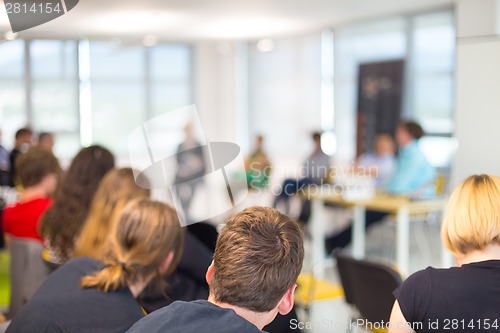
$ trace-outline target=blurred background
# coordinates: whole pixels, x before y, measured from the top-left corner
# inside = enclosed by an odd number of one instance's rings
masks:
[[[123,164],[128,164],[127,137],[134,128],[152,117],[189,104],[196,104],[208,141],[235,141],[245,153],[252,149],[255,136],[259,134],[265,138],[265,147],[274,165],[299,165],[312,146],[309,137],[313,130],[323,130],[322,148],[338,163],[348,163],[355,158],[359,105],[359,67],[365,64],[402,60],[400,118],[419,121],[428,135],[419,143],[431,163],[449,175],[455,151],[464,168],[453,177],[460,180],[475,167],[468,162],[478,153],[472,141],[487,133],[492,120],[477,125],[477,132],[456,131],[461,121],[469,127],[483,117],[476,113],[471,124],[468,118],[472,112],[483,112],[483,116],[500,117],[489,111],[496,107],[495,93],[480,97],[466,87],[470,83],[469,70],[478,64],[484,65],[484,72],[476,71],[470,75],[489,77],[491,72],[500,71],[492,52],[481,52],[480,47],[498,48],[498,1],[482,0],[436,0],[402,1],[391,0],[233,1],[174,1],[84,0],[66,14],[50,22],[17,34],[12,34],[5,11],[0,12],[0,126],[3,132],[2,144],[10,150],[16,129],[29,124],[36,132],[52,132],[56,134],[55,154],[64,162],[71,159],[81,146],[97,143],[110,148]],[[457,97],[463,81],[463,106]],[[473,100],[480,111],[465,106]],[[471,143],[469,150],[461,143],[469,138]],[[490,53],[491,61],[480,58]],[[183,132],[179,128],[178,135],[181,143]],[[482,87],[476,94],[486,93]],[[479,80],[477,86],[487,85]]]

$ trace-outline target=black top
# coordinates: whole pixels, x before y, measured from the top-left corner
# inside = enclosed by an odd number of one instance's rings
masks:
[[[409,277],[394,293],[407,322],[413,323],[413,330],[420,332],[500,332],[500,260],[482,261],[448,269],[439,269],[429,268],[418,272]]]
[[[168,305],[177,300],[188,301],[199,299],[207,299],[209,294],[209,288],[206,279],[206,272],[212,261],[212,253],[197,239],[188,231],[185,234],[184,249],[179,263],[174,273],[164,279],[167,283],[167,288],[164,293],[159,293],[154,283],[152,283],[144,290],[139,299],[140,303],[145,309],[149,313]]]
[[[81,333],[122,333],[144,316],[142,310],[128,288],[108,293],[92,288],[86,289],[80,287],[79,282],[82,277],[97,271],[103,267],[102,263],[90,258],[79,258],[69,261],[49,276],[47,280],[13,319],[7,330],[7,333],[18,333],[61,332],[70,333],[74,332]]]
[[[176,333],[195,333],[206,332],[229,333],[263,333],[256,326],[236,314],[233,310],[222,308],[207,301],[201,300],[190,302],[177,301],[166,307],[152,313],[135,324],[127,333],[165,333],[169,332]]]

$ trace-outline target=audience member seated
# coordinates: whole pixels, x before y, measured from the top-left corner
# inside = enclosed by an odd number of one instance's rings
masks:
[[[245,160],[246,180],[250,189],[256,189],[265,187],[268,183],[271,172],[271,164],[263,148],[263,143],[264,139],[262,135],[258,135],[256,139],[256,144],[255,149]]]
[[[42,238],[39,233],[39,221],[41,216],[50,205],[52,201],[51,196],[57,185],[57,181],[60,171],[60,167],[56,158],[49,152],[37,149],[33,149],[22,155],[16,160],[18,176],[24,189],[19,202],[6,207],[3,212],[2,220],[5,242],[8,248],[12,238],[20,241],[29,240],[42,243]],[[0,322],[4,322],[7,319],[11,319],[28,298],[29,298],[36,287],[32,285],[32,289],[28,292],[21,282],[16,290],[11,296],[11,302],[10,307],[6,315],[0,315]],[[11,274],[25,274],[22,263],[17,262],[13,263],[16,267],[21,267],[20,270],[11,271]],[[29,261],[18,252],[11,253],[12,258],[18,258],[23,261]],[[46,277],[47,271],[42,273],[36,270],[37,274],[40,278]],[[19,247],[17,245],[9,250],[18,251]],[[29,255],[23,246],[22,253],[26,252],[26,256]],[[21,276],[11,276],[11,278],[24,278]]]
[[[12,181],[10,173],[10,162],[9,153],[7,149],[1,144],[2,140],[2,132],[0,128],[0,186],[12,186]]]
[[[175,211],[168,205],[146,199],[138,199],[125,207],[118,219],[116,228],[111,232],[102,261],[87,257],[70,260],[53,273],[13,320],[8,328],[7,333],[57,332],[78,333],[82,332],[117,333],[124,332],[145,314],[135,299],[151,280],[163,281],[163,276],[173,271],[182,251],[183,233]]]
[[[110,170],[102,180],[92,201],[89,212],[83,226],[75,246],[75,256],[86,256],[101,260],[105,252],[106,241],[109,234],[116,224],[117,218],[124,206],[133,199],[150,197],[150,190],[138,186],[134,179],[133,170],[130,168],[124,168]]]
[[[396,140],[400,148],[395,172],[383,189],[390,194],[399,195],[406,195],[412,198],[431,198],[435,193],[435,185],[436,171],[429,163],[420,149],[418,145],[418,140],[425,134],[420,125],[414,122],[403,122],[398,127],[396,133]],[[338,247],[345,247],[351,242],[352,234],[352,226],[350,226],[336,235],[326,239],[326,246],[329,253]],[[366,228],[380,221],[389,214],[376,211],[367,211],[365,218]]]
[[[58,176],[61,171],[58,161],[52,153],[38,149],[32,149],[17,158],[16,163],[17,174],[24,189],[19,202],[10,206],[6,207],[3,213],[3,232],[4,230],[7,246],[9,237],[26,238],[34,239],[42,242],[42,238],[39,232],[39,223],[41,216],[48,208],[52,202],[51,197],[57,185]]]
[[[16,168],[16,161],[19,155],[26,152],[30,149],[33,144],[33,133],[31,129],[27,128],[20,128],[15,134],[15,145],[9,156],[10,162],[10,173],[12,181],[11,186],[18,185],[19,181],[18,183]]]
[[[328,155],[324,153],[321,147],[321,134],[318,131],[311,136],[314,142],[314,150],[310,157],[305,162],[301,170],[301,174],[305,177],[298,179],[286,179],[282,185],[280,194],[275,198],[274,207],[276,208],[281,203],[285,203],[285,213],[288,213],[289,209],[289,197],[293,195],[305,187],[312,184],[321,185],[327,179],[330,167],[330,159]],[[307,218],[302,221],[307,221]]]
[[[38,137],[38,147],[41,149],[49,151],[49,152],[53,152],[53,149],[55,142],[54,134],[49,132],[41,132]]]
[[[75,241],[80,232],[89,210],[91,202],[104,175],[114,167],[114,157],[110,151],[100,146],[90,146],[81,150],[74,158],[68,170],[62,179],[55,194],[53,204],[47,211],[42,218],[42,233],[46,241],[50,261],[57,264],[62,263],[71,258],[73,254]]]
[[[378,133],[375,138],[374,151],[367,152],[360,155],[356,162],[357,169],[364,175],[374,177],[376,180],[376,186],[380,188],[387,183],[390,178],[393,174],[396,168],[395,147],[394,141],[390,134],[384,133]]]
[[[185,236],[183,253],[176,270],[170,275],[166,277],[166,289],[160,293],[154,284],[150,284],[141,295],[139,299],[140,303],[148,313],[152,312],[170,304],[176,300],[189,301],[200,299],[207,299],[209,292],[209,288],[205,278],[207,268],[210,266],[214,254],[208,249],[195,237],[189,231],[185,231]]]
[[[229,220],[219,236],[213,261],[206,273],[206,279],[211,288],[208,301],[201,300],[190,302],[178,301],[147,316],[134,325],[128,332],[132,333],[139,332],[181,332],[186,333],[197,332],[262,332],[262,328],[273,320],[278,313],[285,315],[293,308],[295,282],[301,270],[304,254],[302,233],[299,226],[286,216],[271,208],[259,207],[252,207],[244,210]]]
[[[500,204],[500,177],[488,175],[475,175],[467,178],[454,190],[448,203],[447,211],[444,217],[441,236],[444,244],[455,256],[457,267],[442,269],[427,268],[410,276],[394,293],[396,299],[391,315],[389,332],[437,332],[450,330],[454,332],[485,332],[496,331],[500,320],[500,280]]]

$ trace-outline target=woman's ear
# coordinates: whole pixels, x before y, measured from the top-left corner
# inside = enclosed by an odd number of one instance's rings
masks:
[[[207,284],[210,285],[212,277],[213,277],[214,271],[214,263],[212,260],[212,262],[208,268],[207,270],[206,277]]]
[[[172,251],[170,251],[165,259],[162,263],[160,268],[160,272],[162,273],[166,272],[170,265],[173,260],[174,256],[174,252]]]

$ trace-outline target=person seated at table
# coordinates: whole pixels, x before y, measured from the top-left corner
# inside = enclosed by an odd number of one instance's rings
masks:
[[[144,332],[152,333],[159,332],[180,332],[187,333],[210,332],[228,333],[241,332],[262,332],[262,328],[273,320],[279,314],[285,315],[291,311],[294,301],[295,282],[301,270],[304,256],[303,237],[301,230],[297,223],[272,208],[264,207],[250,207],[229,219],[219,236],[213,261],[206,273],[206,278],[210,288],[209,301],[201,300],[190,302],[176,302],[149,315],[138,322],[128,331],[129,333]]]
[[[51,263],[60,264],[66,261],[72,257],[76,240],[87,216],[92,200],[102,179],[108,171],[114,168],[115,161],[113,155],[110,151],[103,147],[95,145],[81,149],[79,153],[73,159],[67,171],[61,180],[55,194],[53,204],[45,213],[42,218],[41,225],[42,233],[45,239],[48,259]]]
[[[104,259],[100,261],[87,257],[70,260],[49,276],[47,280],[13,320],[7,329],[6,333],[59,332],[77,332],[122,333],[144,316],[144,312],[135,299],[149,282],[153,280],[163,281],[163,275],[167,275],[174,270],[182,251],[183,241],[183,230],[180,226],[175,210],[166,204],[145,199],[139,199],[127,204],[118,219],[117,226],[109,235]]]
[[[412,198],[431,198],[435,193],[435,183],[436,173],[435,168],[430,165],[425,156],[418,146],[418,140],[425,135],[422,128],[417,122],[401,122],[396,131],[396,140],[400,148],[397,160],[397,164],[395,172],[383,188],[387,193],[397,195],[406,195]],[[352,236],[352,224],[340,233],[332,237],[326,238],[326,248],[329,253],[338,247],[345,247],[351,242]],[[388,213],[373,211],[367,211],[365,218],[366,228],[373,224],[381,221]]]
[[[271,164],[263,148],[264,139],[262,135],[258,135],[256,139],[256,144],[255,149],[245,160],[246,180],[250,189],[256,189],[265,187],[268,183],[271,171]]]
[[[496,331],[500,320],[500,250],[500,176],[484,175],[472,175],[459,184],[450,197],[443,221],[441,236],[444,245],[453,253],[458,267],[439,269],[429,267],[410,276],[394,293],[396,299],[390,319],[390,333],[433,332],[446,331],[447,327],[455,332],[485,332]]]
[[[42,242],[42,237],[39,232],[39,222],[42,215],[49,207],[52,203],[52,195],[56,188],[58,179],[61,169],[57,159],[52,153],[39,149],[34,148],[25,153],[20,155],[16,160],[16,169],[17,175],[24,189],[18,202],[5,208],[3,212],[3,228],[7,245],[10,236],[21,238],[27,238]]]
[[[357,170],[361,175],[374,177],[376,185],[379,188],[386,184],[393,174],[396,168],[395,147],[394,141],[391,135],[386,133],[378,133],[375,138],[374,151],[369,151],[360,155],[357,160],[356,163]]]
[[[304,163],[303,167],[301,169],[301,173],[305,177],[298,179],[287,179],[283,182],[280,193],[278,195],[275,199],[273,207],[277,208],[280,203],[283,203],[285,206],[284,210],[285,214],[289,212],[289,198],[300,190],[309,185],[322,185],[325,181],[327,179],[330,167],[330,157],[325,153],[323,151],[321,147],[321,133],[315,132],[312,136],[314,144],[314,148],[313,152]],[[305,218],[304,222],[308,220]]]

